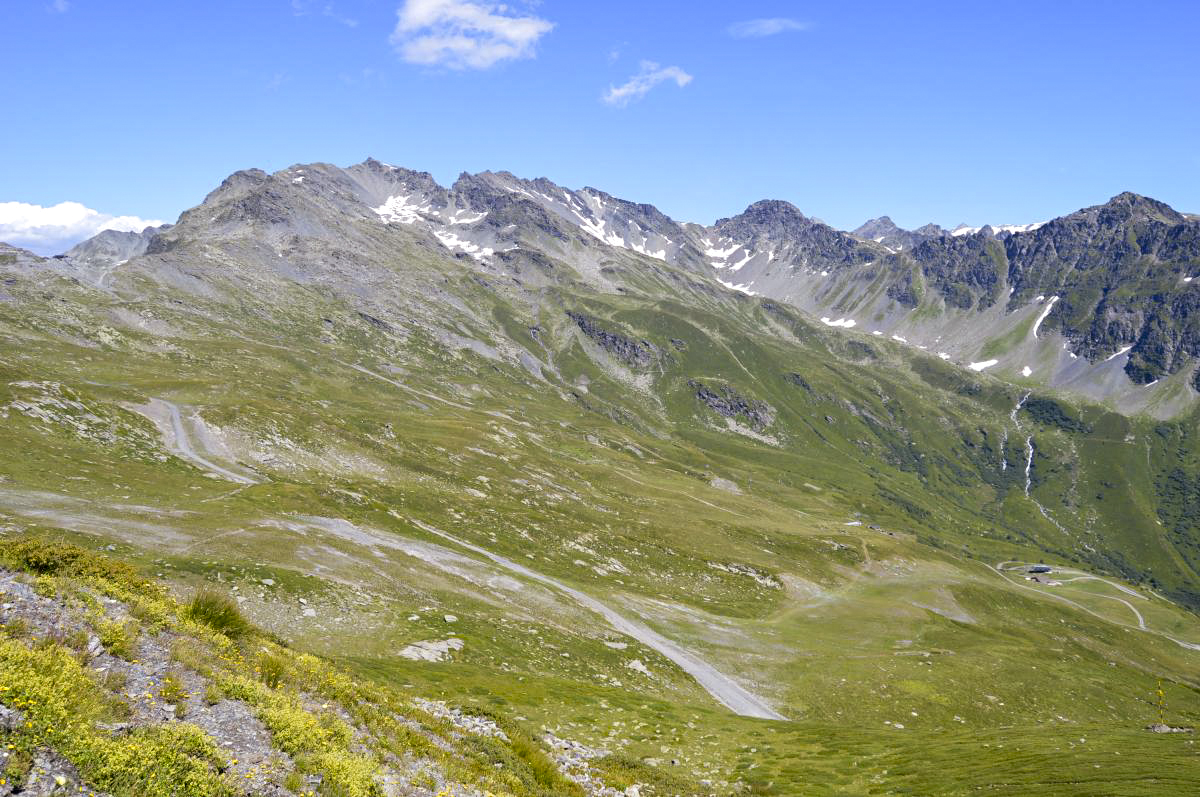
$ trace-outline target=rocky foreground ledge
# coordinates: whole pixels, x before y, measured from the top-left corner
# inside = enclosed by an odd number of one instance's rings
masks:
[[[362,797],[482,797],[506,795],[604,797],[705,793],[639,762],[618,759],[568,740],[531,734],[504,716],[409,695],[381,684],[360,682],[320,658],[297,652],[248,624],[228,598],[215,592],[197,595],[186,606],[175,601],[163,587],[140,578],[132,568],[69,544],[26,539],[0,540],[0,796],[85,795],[92,797],[234,797],[238,795]]]

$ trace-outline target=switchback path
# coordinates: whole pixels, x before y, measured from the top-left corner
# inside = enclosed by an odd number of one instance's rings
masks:
[[[593,597],[502,556],[462,540],[416,519],[409,518],[409,522],[429,533],[442,538],[484,557],[510,571],[549,586],[566,595],[583,607],[600,615],[616,630],[636,640],[666,657],[690,675],[711,695],[720,703],[739,715],[764,719],[785,720],[784,716],[775,711],[763,700],[699,657],[659,634],[639,621],[630,619]]]
[[[200,468],[237,483],[245,485],[252,485],[261,483],[258,479],[227,469],[201,456],[193,447],[178,405],[163,399],[151,399],[148,406],[143,409],[145,414],[164,432],[165,442],[169,450]],[[167,421],[167,429],[163,428],[162,420]]]

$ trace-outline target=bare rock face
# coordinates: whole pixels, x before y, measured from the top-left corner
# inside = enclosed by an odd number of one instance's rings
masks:
[[[1200,225],[1158,201],[1126,192],[1101,205],[1084,209],[1020,233],[995,235],[986,230],[971,235],[931,237],[910,252],[927,284],[937,290],[949,307],[984,310],[1001,300],[1001,286],[1010,288],[1005,309],[1013,310],[1040,297],[1058,296],[1060,300],[1045,320],[1043,330],[1058,330],[1071,342],[1073,352],[1092,361],[1102,360],[1124,346],[1132,347],[1125,371],[1134,384],[1145,384],[1179,371],[1200,354],[1200,283],[1193,283],[1189,272],[1200,260]],[[903,273],[892,284],[889,295],[915,306],[911,275]]]
[[[772,406],[760,400],[747,398],[733,388],[727,385],[711,387],[697,380],[691,379],[687,383],[695,392],[696,398],[711,410],[724,417],[732,419],[744,419],[755,431],[763,431],[775,421],[776,413]]]
[[[624,335],[610,331],[604,328],[594,319],[580,313],[568,312],[567,314],[585,335],[623,363],[631,367],[641,369],[647,368],[656,363],[662,356],[661,350],[649,341],[638,341]]]

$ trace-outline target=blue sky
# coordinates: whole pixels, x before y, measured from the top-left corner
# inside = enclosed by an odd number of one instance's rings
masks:
[[[631,2],[440,0],[245,0],[241,2],[136,2],[132,0],[5,0],[0,15],[6,120],[0,128],[0,239],[42,222],[74,237],[114,216],[172,220],[235,170],[255,166],[272,171],[299,162],[356,163],[369,155],[452,181],[460,171],[504,170],[651,203],[680,220],[711,222],[762,198],[782,198],[842,229],[886,213],[903,226],[1030,222],[1052,217],[1130,189],[1200,213],[1200,2],[764,2]]]

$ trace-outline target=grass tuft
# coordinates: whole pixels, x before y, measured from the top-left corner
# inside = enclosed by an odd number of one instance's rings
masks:
[[[258,674],[263,683],[271,689],[277,689],[283,680],[287,669],[287,660],[282,656],[264,652],[259,658],[258,665]]]
[[[203,590],[194,597],[186,607],[185,614],[188,618],[205,625],[232,639],[249,632],[250,627],[235,603],[228,595],[211,590]]]

